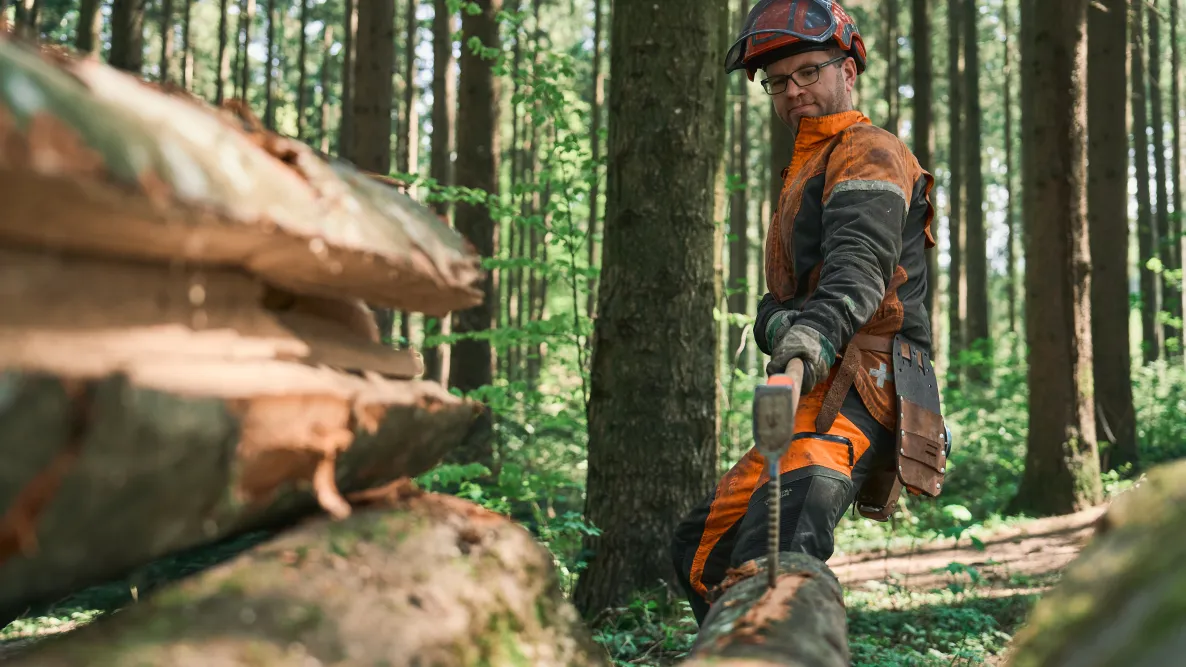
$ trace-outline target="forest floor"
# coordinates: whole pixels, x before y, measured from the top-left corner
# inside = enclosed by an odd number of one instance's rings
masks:
[[[1066,516],[1030,521],[994,531],[974,540],[968,537],[922,542],[909,547],[873,550],[835,556],[828,564],[844,584],[854,667],[927,667],[933,665],[1001,665],[1013,633],[1023,624],[1034,602],[1059,579],[1063,569],[1091,539],[1095,522],[1106,509],[1102,506]],[[619,625],[614,623],[598,628],[598,638],[612,652],[618,665],[675,665],[695,636],[695,625],[689,615],[676,618],[644,605],[648,622]],[[99,615],[76,603],[35,618],[26,618],[0,631],[0,665],[6,658],[42,638],[72,629]]]

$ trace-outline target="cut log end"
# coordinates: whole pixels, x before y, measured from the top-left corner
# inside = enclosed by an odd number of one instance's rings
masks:
[[[490,665],[588,666],[608,664],[605,651],[593,641],[576,611],[563,598],[550,554],[525,530],[506,519],[455,497],[411,493],[405,488],[393,494],[379,494],[382,506],[360,508],[346,521],[314,520],[223,565],[160,591],[138,605],[67,636],[36,646],[13,662],[13,666],[67,667],[147,664],[177,667],[272,667],[314,664],[391,665]],[[401,498],[392,505],[387,500],[393,495]]]

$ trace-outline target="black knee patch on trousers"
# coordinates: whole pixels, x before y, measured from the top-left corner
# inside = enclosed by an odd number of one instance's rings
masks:
[[[781,477],[780,551],[800,551],[825,562],[834,552],[834,530],[854,495],[853,482],[843,474],[821,466],[813,466],[784,473]],[[765,555],[768,551],[769,511],[767,500],[770,488],[769,482],[755,491],[740,526],[735,546],[730,559],[730,567],[736,567],[745,562]]]

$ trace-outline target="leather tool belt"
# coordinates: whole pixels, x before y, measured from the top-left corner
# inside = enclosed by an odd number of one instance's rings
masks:
[[[828,432],[863,362],[863,351],[879,352],[892,355],[898,422],[895,431],[895,451],[884,467],[870,472],[856,498],[857,511],[864,517],[885,522],[893,513],[902,488],[914,495],[938,496],[941,491],[950,446],[948,433],[941,412],[938,382],[928,353],[905,337],[898,335],[893,338],[856,334],[845,349],[839,370],[823,401],[816,425],[818,432]]]

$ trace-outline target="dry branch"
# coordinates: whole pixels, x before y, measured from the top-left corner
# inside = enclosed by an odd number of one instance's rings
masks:
[[[359,511],[345,522],[313,521],[220,566],[162,590],[134,607],[59,639],[50,639],[11,662],[14,666],[33,665],[40,667],[167,665],[171,667],[295,667],[307,665],[469,666],[607,666],[606,651],[593,642],[575,610],[563,599],[550,555],[522,528],[500,516],[450,496],[416,495],[396,501],[394,508]]]

